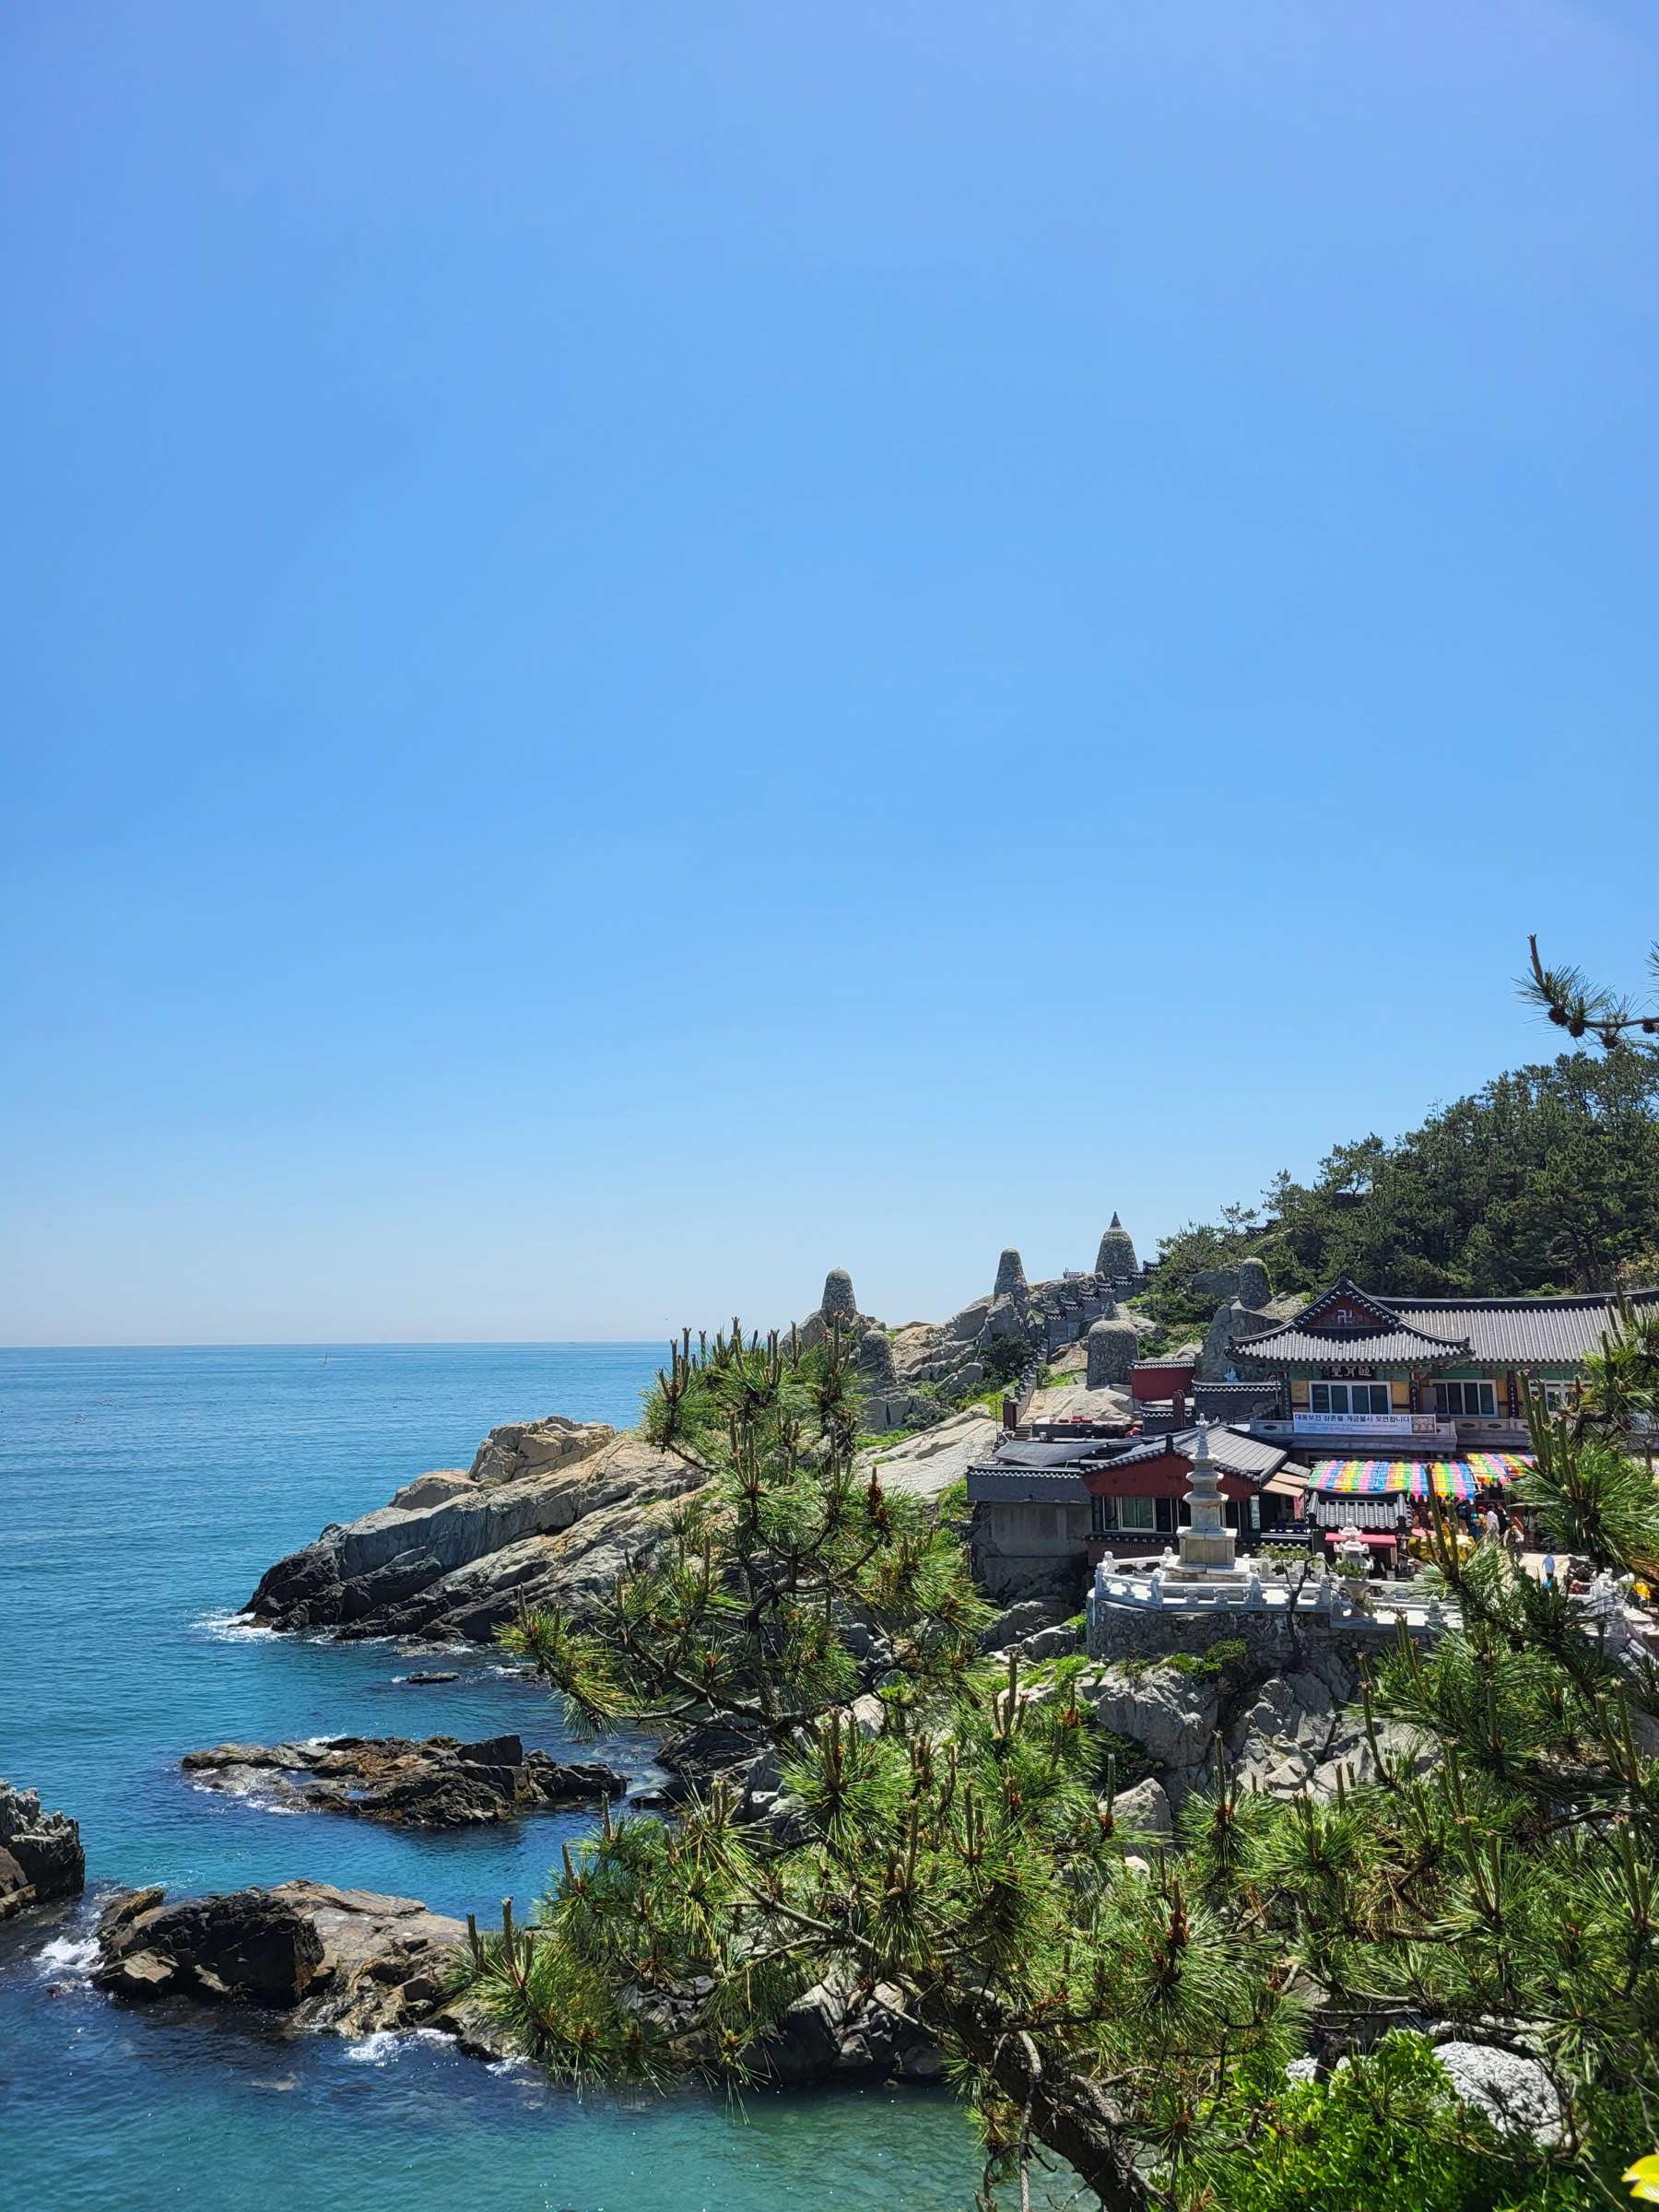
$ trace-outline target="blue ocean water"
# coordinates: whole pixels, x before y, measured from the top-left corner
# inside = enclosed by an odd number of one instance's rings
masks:
[[[310,1814],[277,1814],[190,1785],[177,1769],[182,1751],[233,1737],[261,1741],[341,1732],[482,1735],[512,1729],[550,1750],[562,1742],[555,1711],[536,1686],[487,1653],[444,1659],[464,1679],[430,1688],[400,1683],[422,1654],[393,1642],[338,1646],[252,1632],[229,1619],[268,1563],[429,1467],[465,1465],[489,1426],[550,1412],[629,1423],[660,1355],[657,1347],[559,1345],[0,1351],[0,1771],[80,1819],[91,1886],[159,1881],[178,1895],[303,1876],[420,1898],[445,1912],[495,1915],[505,1894],[526,1909],[582,1816],[551,1816],[479,1834],[424,1835]],[[84,1983],[90,1902],[0,1927],[0,2170],[7,2200],[72,2212],[205,2203],[300,2212],[436,2212],[488,2201],[508,2212],[755,2212],[786,2204],[806,2212],[950,2212],[970,2203],[979,2166],[965,2118],[942,2094],[891,2090],[748,2099],[742,2110],[690,2094],[665,2100],[580,2099],[521,2069],[492,2070],[429,2039],[276,2039],[245,2012],[169,2018],[110,2006]]]

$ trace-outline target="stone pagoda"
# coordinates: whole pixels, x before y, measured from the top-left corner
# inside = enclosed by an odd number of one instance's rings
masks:
[[[1236,1535],[1226,1524],[1226,1504],[1209,1447],[1210,1423],[1198,1420],[1188,1498],[1191,1509],[1190,1523],[1180,1529],[1177,1552],[1170,1557],[1162,1576],[1164,1586],[1173,1592],[1186,1584],[1218,1591],[1244,1590],[1247,1578],[1236,1562]]]

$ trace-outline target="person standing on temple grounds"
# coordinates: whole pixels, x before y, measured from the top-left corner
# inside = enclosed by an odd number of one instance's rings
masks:
[[[1501,1524],[1495,1503],[1488,1500],[1481,1520],[1482,1533],[1488,1541],[1498,1542],[1501,1533]]]

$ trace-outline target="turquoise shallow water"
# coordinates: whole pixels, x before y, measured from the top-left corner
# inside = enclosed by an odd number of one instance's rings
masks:
[[[310,1815],[279,1815],[192,1787],[177,1771],[182,1751],[230,1737],[263,1740],[340,1732],[479,1735],[512,1729],[552,1750],[562,1741],[553,1709],[533,1684],[483,1653],[463,1659],[460,1683],[419,1689],[397,1682],[421,1656],[394,1643],[341,1646],[251,1633],[227,1621],[268,1562],[430,1466],[465,1465],[488,1426],[550,1411],[629,1422],[659,1354],[650,1346],[309,1347],[0,1351],[0,1771],[81,1820],[91,1885],[159,1881],[179,1894],[306,1876],[422,1898],[440,1910],[493,1914],[509,1892],[527,1906],[578,1818],[554,1816],[481,1835],[424,1836]],[[577,2099],[520,2070],[492,2071],[431,2040],[271,2040],[247,2014],[171,2020],[109,2006],[81,1979],[88,1905],[0,1928],[0,2164],[6,2200],[76,2212],[201,2203],[313,2212],[435,2212],[487,2201],[505,2212],[754,2212],[788,2204],[807,2212],[955,2212],[971,2202],[978,2165],[964,2117],[943,2095],[911,2091],[754,2099],[741,2113],[696,2096],[630,2103]],[[635,1744],[612,1754],[637,1767],[645,1752]]]

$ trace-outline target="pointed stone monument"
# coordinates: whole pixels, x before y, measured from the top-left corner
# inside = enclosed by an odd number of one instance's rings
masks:
[[[1169,1578],[1169,1583],[1244,1592],[1246,1578],[1236,1563],[1236,1535],[1226,1524],[1226,1502],[1219,1489],[1219,1475],[1209,1452],[1210,1423],[1199,1420],[1188,1498],[1192,1516],[1178,1536],[1178,1559]]]
[[[1111,1281],[1122,1280],[1138,1276],[1139,1265],[1132,1238],[1123,1226],[1118,1213],[1114,1210],[1110,1225],[1100,1239],[1094,1273]]]

